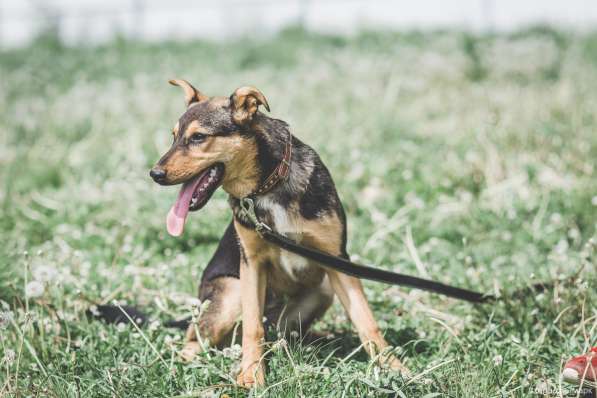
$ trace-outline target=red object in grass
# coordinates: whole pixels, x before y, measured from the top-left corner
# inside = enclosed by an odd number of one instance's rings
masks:
[[[565,364],[562,374],[563,379],[569,382],[579,384],[583,383],[585,381],[593,383],[597,380],[597,347],[592,347],[588,353],[574,357]]]

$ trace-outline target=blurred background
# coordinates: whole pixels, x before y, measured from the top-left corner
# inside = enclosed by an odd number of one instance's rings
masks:
[[[503,292],[505,300],[483,309],[423,292],[367,282],[364,288],[381,327],[413,373],[425,376],[424,383],[409,383],[396,376],[380,375],[358,348],[359,342],[338,303],[315,328],[331,338],[326,349],[308,351],[294,346],[271,354],[268,379],[272,389],[254,397],[341,396],[376,396],[390,388],[396,396],[534,397],[537,385],[557,389],[553,396],[569,396],[558,382],[561,361],[596,344],[597,311],[595,251],[597,215],[597,0],[438,0],[396,1],[278,0],[162,1],[0,0],[0,368],[0,396],[151,396],[199,396],[215,386],[230,396],[245,396],[235,386],[230,371],[238,360],[238,350],[215,351],[186,366],[176,360],[184,334],[161,326],[161,321],[189,316],[201,275],[231,217],[226,194],[219,189],[205,208],[189,216],[184,235],[177,239],[166,234],[165,219],[179,189],[156,185],[147,172],[172,143],[171,129],[185,109],[181,90],[166,83],[171,78],[185,78],[206,94],[228,96],[239,86],[252,84],[266,94],[272,116],[289,122],[295,136],[314,147],[330,170],[347,213],[349,252],[355,260],[480,291]],[[88,320],[84,311],[114,301],[143,307],[154,326],[138,331]],[[508,292],[541,281],[559,281],[547,292],[509,300]]]
[[[236,37],[249,34],[261,37],[275,33],[289,25],[299,25],[318,32],[353,34],[363,29],[403,29],[455,28],[479,31],[510,30],[536,24],[552,24],[578,29],[587,29],[597,25],[597,2],[589,0],[452,0],[447,3],[438,0],[402,1],[380,0],[253,0],[189,1],[179,0],[0,0],[0,45],[9,47],[27,44],[44,29],[51,27],[57,30],[61,39],[67,43],[103,42],[117,36],[155,41],[167,39],[186,39],[196,37],[216,39]]]

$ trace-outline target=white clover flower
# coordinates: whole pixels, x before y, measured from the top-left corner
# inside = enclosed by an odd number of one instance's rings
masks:
[[[192,297],[190,297],[186,299],[186,304],[191,307],[199,307],[201,306],[201,302],[198,298]]]
[[[5,352],[4,359],[3,357],[3,362],[8,363],[6,364],[11,365],[14,361],[16,357],[16,354],[14,350],[10,349],[6,349]]]
[[[151,321],[148,327],[149,330],[151,331],[155,331],[159,328],[161,323],[160,322],[159,320],[155,320]]]
[[[38,281],[32,281],[27,283],[25,287],[25,293],[28,298],[33,298],[40,297],[44,292],[44,287],[42,283]]]
[[[54,326],[53,322],[49,319],[44,319],[42,322],[44,329],[47,334],[51,333],[54,328]]]
[[[57,278],[58,274],[57,269],[51,266],[47,265],[39,265],[32,271],[33,279],[42,282],[51,282]]]
[[[374,366],[373,369],[373,376],[376,381],[379,381],[380,375],[380,367],[378,366]]]
[[[207,390],[209,391],[202,392],[200,396],[202,398],[215,398],[224,397],[228,396],[226,394],[222,395],[218,395],[220,394],[216,391],[214,390]],[[207,375],[206,373],[206,377],[209,376],[209,371]],[[207,370],[206,368],[204,371],[204,373],[206,369]]]
[[[230,347],[225,347],[222,351],[223,356],[227,358],[233,359],[237,359],[240,358],[241,354],[241,347],[237,344],[234,345]]]
[[[207,300],[205,300],[201,303],[200,308],[201,313],[204,313],[208,308],[211,302],[208,298]]]
[[[4,312],[0,312],[0,329],[3,329],[7,327],[11,323],[14,318],[14,316],[13,312],[9,311],[2,311]]]
[[[116,327],[118,332],[124,332],[126,329],[126,324],[122,322],[121,322],[116,325]]]
[[[497,355],[493,357],[493,361],[495,366],[499,366],[503,363],[503,359],[502,355]]]

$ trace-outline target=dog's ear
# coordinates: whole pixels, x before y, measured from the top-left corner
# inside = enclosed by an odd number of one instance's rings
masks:
[[[237,89],[230,97],[232,110],[232,117],[235,123],[242,125],[250,122],[257,110],[259,105],[263,105],[269,113],[270,109],[265,97],[258,89],[249,86],[245,86]]]
[[[209,97],[203,94],[189,83],[185,80],[181,79],[173,79],[169,80],[170,84],[181,87],[183,89],[185,97],[185,102],[187,107],[194,103],[201,102],[205,100],[209,99]]]

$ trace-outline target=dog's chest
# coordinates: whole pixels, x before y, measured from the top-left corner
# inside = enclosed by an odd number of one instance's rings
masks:
[[[294,283],[300,282],[309,284],[311,278],[315,284],[320,278],[321,268],[303,257],[289,252],[285,250],[279,249],[274,251],[275,255],[274,261],[276,270],[281,272]],[[267,203],[267,211],[273,228],[277,232],[293,240],[298,243],[301,243],[303,236],[300,217],[279,204],[275,203]]]

